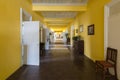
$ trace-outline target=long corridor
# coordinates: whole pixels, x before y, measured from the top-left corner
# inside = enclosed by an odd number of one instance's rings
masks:
[[[44,80],[96,80],[95,73],[95,66],[93,62],[83,55],[81,55],[73,53],[73,52],[69,47],[69,46],[62,44],[64,45],[58,44],[54,44],[56,45],[50,46],[52,47],[50,51],[48,51],[48,55],[44,56],[41,60],[41,65],[40,70],[41,68],[40,74],[41,72],[41,78],[39,79]]]
[[[48,51],[46,51],[45,55],[41,57],[41,59],[40,66],[25,66],[21,67],[18,71],[8,78],[7,80],[102,80],[101,77],[97,76],[95,72],[95,64],[89,59],[83,55],[77,54],[72,51],[72,49],[70,49],[70,46],[66,45],[63,43],[56,43],[50,46],[50,50]]]

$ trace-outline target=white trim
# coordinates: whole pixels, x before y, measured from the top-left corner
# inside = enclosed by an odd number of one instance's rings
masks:
[[[31,14],[30,14],[23,9],[22,10],[24,11],[22,11],[25,15],[25,16],[29,17],[29,21],[32,21],[32,17]]]
[[[21,7],[20,10],[20,33],[22,29],[22,14],[23,12]],[[22,33],[21,35],[21,45],[22,43]]]
[[[22,15],[23,11],[21,7],[20,9],[20,40],[21,52],[21,67],[23,64],[23,60],[22,56],[24,52],[23,53],[24,49],[23,51],[24,47],[23,49],[23,44],[22,40],[23,42],[22,37]]]
[[[23,21],[23,17],[22,17],[24,12],[25,16],[29,17],[29,21],[32,21],[32,16],[28,13],[22,8],[20,8],[20,40],[21,52],[21,67],[23,65],[23,61],[24,49],[22,37],[22,31]]]
[[[109,11],[109,7],[106,5],[104,8],[104,60],[106,56],[106,50],[108,46],[108,23]]]

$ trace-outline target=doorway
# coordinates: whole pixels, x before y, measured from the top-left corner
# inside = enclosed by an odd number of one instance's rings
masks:
[[[32,21],[32,16],[22,8],[20,8],[20,29],[21,35],[20,33],[21,39],[21,44],[20,42],[21,46],[21,66],[24,64],[23,61],[24,63],[23,59],[25,48],[25,46],[23,44],[23,31],[22,33],[23,27],[23,22],[26,21]]]
[[[120,37],[118,37],[118,34],[120,34],[120,26],[119,28],[120,24],[119,22],[120,20],[120,9],[119,11],[120,5],[120,1],[118,0],[113,0],[113,1],[106,5],[105,8],[105,18],[104,22],[105,20],[104,24],[105,23],[104,27],[105,25],[104,30],[105,30],[104,33],[104,39],[105,51],[108,46],[111,47],[116,48],[118,50],[117,65],[117,71],[119,71],[120,69],[120,64],[119,66],[120,61],[119,63],[120,59],[119,55],[120,56],[119,52],[120,50],[120,46],[119,41],[120,41]],[[118,79],[120,79],[120,74],[119,76],[120,72],[117,72],[118,76]],[[114,74],[112,69],[110,69],[110,73],[113,74]],[[105,55],[106,57],[106,54]]]

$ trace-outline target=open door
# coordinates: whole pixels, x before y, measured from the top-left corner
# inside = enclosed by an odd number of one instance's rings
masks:
[[[25,48],[24,52],[25,51],[23,55],[23,64],[30,65],[39,65],[39,59],[40,61],[39,56],[39,21],[25,21],[24,23],[23,21],[23,26],[22,30],[23,34],[23,43],[25,47],[24,50]]]

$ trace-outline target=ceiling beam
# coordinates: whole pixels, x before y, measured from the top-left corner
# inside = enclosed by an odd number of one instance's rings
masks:
[[[58,24],[60,23],[54,24],[55,23],[51,24],[48,24],[48,26],[67,26],[69,24],[63,24],[65,23],[61,24],[63,23]]]
[[[63,32],[63,30],[61,31],[53,31],[56,32]]]
[[[87,9],[87,5],[78,6],[80,5],[72,6],[68,6],[62,5],[64,6],[56,5],[40,5],[36,4],[38,5],[34,4],[33,5],[32,10],[35,11],[86,11]]]
[[[75,20],[71,18],[55,18],[57,19],[53,18],[46,18],[45,17],[44,22],[67,22],[65,23],[69,22],[67,23],[72,22]]]

